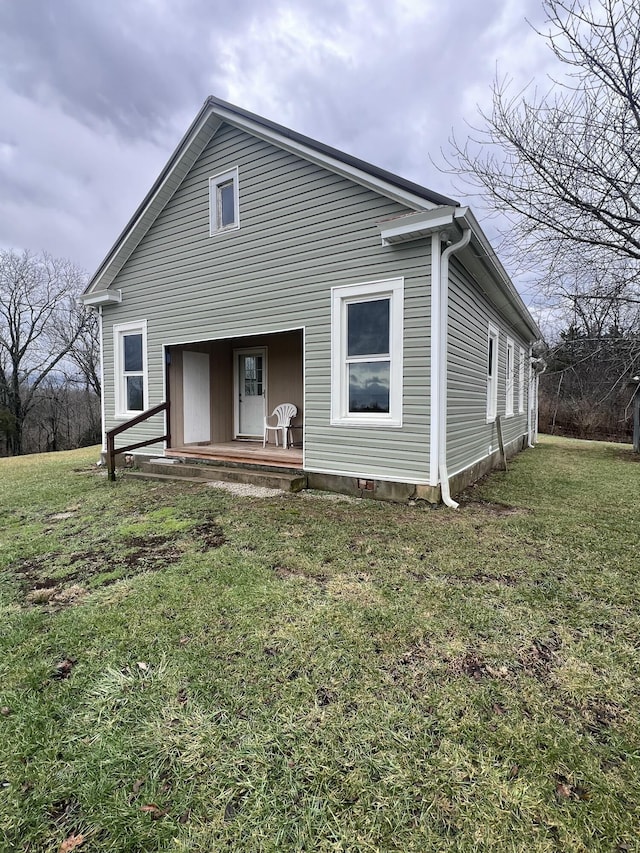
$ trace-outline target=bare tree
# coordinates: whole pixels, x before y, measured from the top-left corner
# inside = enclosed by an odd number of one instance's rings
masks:
[[[100,346],[99,322],[97,313],[89,308],[77,303],[76,310],[80,316],[73,327],[79,331],[74,340],[70,341],[69,358],[77,370],[76,377],[68,376],[69,381],[80,381],[87,390],[100,397],[101,393]]]
[[[536,89],[514,93],[508,79],[494,83],[492,112],[481,112],[483,126],[462,145],[454,137],[448,162],[451,170],[463,175],[508,222],[502,233],[513,264],[557,280],[575,267],[576,257],[600,273],[582,280],[570,297],[607,298],[637,304],[640,299],[640,5],[636,0],[542,0],[548,23],[544,32],[539,31],[567,73],[563,79],[554,81],[549,93],[541,95]]]
[[[0,406],[7,414],[5,418],[10,427],[6,434],[8,451],[15,455],[23,452],[23,429],[25,420],[41,385],[57,371],[61,371],[65,360],[85,330],[88,316],[77,308],[76,299],[83,286],[83,273],[68,260],[55,258],[43,253],[38,255],[25,251],[21,253],[10,250],[0,252]]]

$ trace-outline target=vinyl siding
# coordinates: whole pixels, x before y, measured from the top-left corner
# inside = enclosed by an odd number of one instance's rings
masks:
[[[123,303],[104,308],[104,351],[107,428],[114,425],[113,354],[112,323],[147,319],[150,406],[163,400],[162,345],[264,334],[295,328],[305,329],[305,397],[304,418],[305,468],[312,470],[425,483],[429,476],[429,414],[430,372],[429,353],[430,297],[429,242],[421,241],[396,247],[382,247],[377,222],[410,212],[399,204],[231,126],[223,125],[205,148],[178,189],[111,285],[122,290]],[[399,277],[404,277],[404,375],[403,427],[397,428],[330,425],[331,330],[331,287]],[[209,236],[208,177],[239,167],[240,230]],[[125,444],[159,434],[161,418],[129,431],[120,441]]]
[[[497,414],[501,416],[504,442],[508,443],[527,433],[528,377],[528,365],[525,365],[524,412],[518,413],[518,369],[519,347],[523,347],[526,359],[528,346],[489,304],[466,271],[455,258],[450,263],[448,372],[447,457],[448,474],[452,476],[486,457],[498,449],[496,422],[487,423],[487,353],[488,325],[490,321],[499,329]],[[514,416],[505,418],[506,384],[506,354],[507,336],[513,339],[515,348],[514,385]]]

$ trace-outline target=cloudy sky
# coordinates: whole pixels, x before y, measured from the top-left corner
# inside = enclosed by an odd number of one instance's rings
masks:
[[[462,198],[458,187],[430,161],[440,162],[453,128],[461,140],[470,132],[466,123],[477,123],[477,105],[489,106],[494,75],[511,75],[515,90],[534,79],[543,84],[552,66],[551,52],[526,22],[541,26],[545,16],[538,0],[263,0],[0,0],[0,247],[49,251],[93,272],[153,182],[208,94],[217,96],[453,197]]]

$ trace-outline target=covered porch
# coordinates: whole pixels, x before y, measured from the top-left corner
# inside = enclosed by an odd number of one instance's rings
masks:
[[[170,345],[165,347],[167,398],[170,402],[170,443],[165,452],[165,456],[228,462],[234,464],[260,465],[301,469],[303,461],[304,422],[303,401],[303,334],[302,329],[255,336]],[[297,413],[288,432],[288,448],[275,445],[275,432],[269,431],[269,443],[263,448],[264,417],[270,415],[276,405],[289,402],[296,406]]]

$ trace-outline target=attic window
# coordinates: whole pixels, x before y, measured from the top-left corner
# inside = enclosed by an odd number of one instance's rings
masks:
[[[240,229],[239,211],[238,168],[223,173],[209,178],[210,235],[212,236],[220,233]]]

